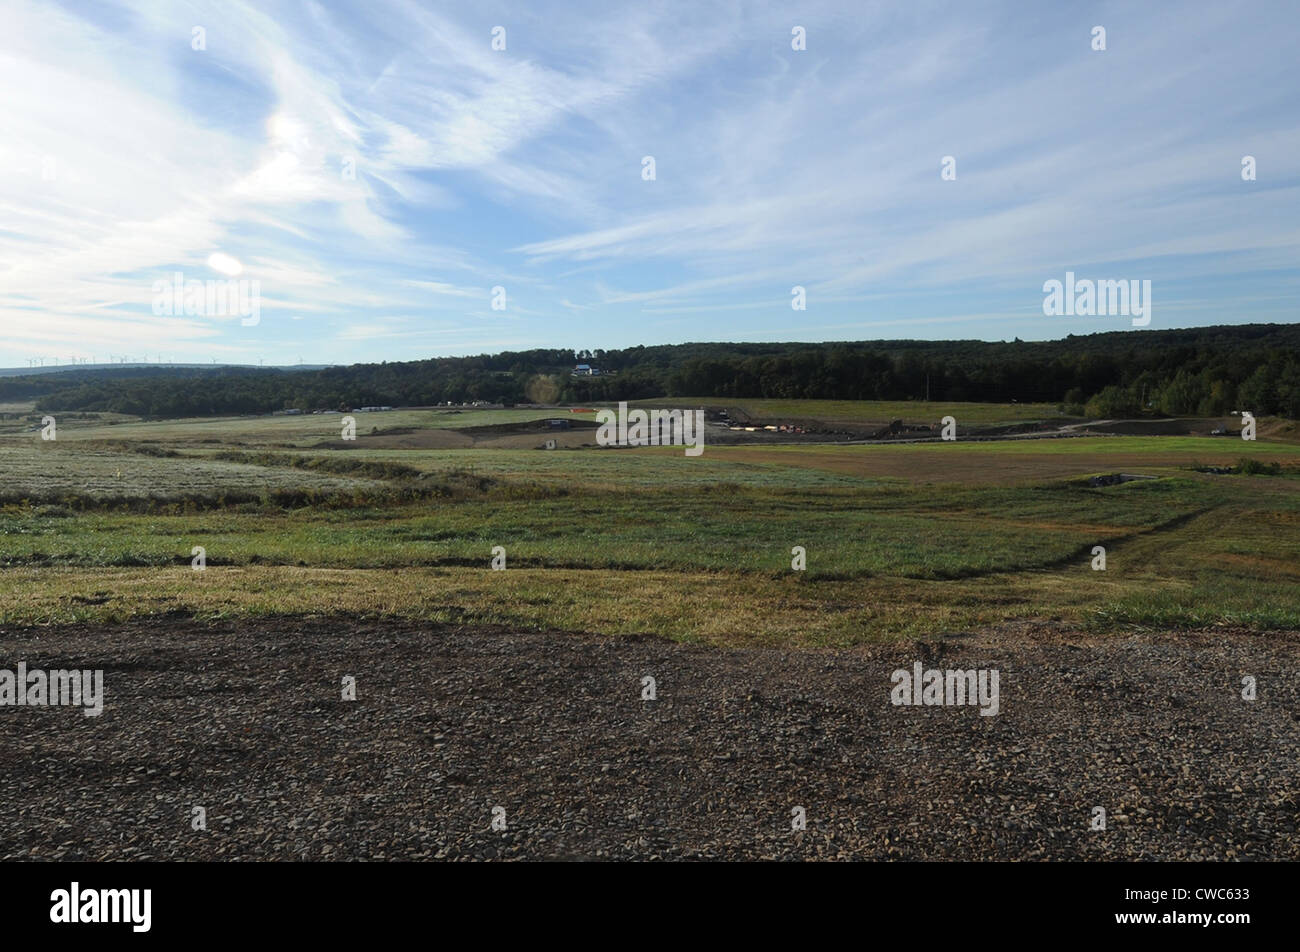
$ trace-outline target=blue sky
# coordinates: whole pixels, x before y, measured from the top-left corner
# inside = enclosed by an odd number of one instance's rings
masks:
[[[1300,283],[1300,5],[1292,2],[1066,3],[684,3],[148,2],[3,0],[0,4],[0,366],[57,358],[287,363],[409,359],[543,346],[586,348],[712,340],[855,340],[885,338],[1042,339],[1130,327],[1127,317],[1044,317],[1042,283],[1065,277],[1152,281],[1152,328],[1297,320]],[[259,321],[249,326],[236,314],[156,314],[154,281],[228,279],[212,265],[231,258],[259,291]],[[807,310],[791,310],[793,286],[806,288]],[[1241,179],[1245,155],[1256,158],[1256,181]],[[955,158],[956,179],[940,178],[942,157]],[[791,49],[793,27],[805,28],[806,50]],[[656,179],[642,179],[643,156],[654,156]],[[1106,50],[1092,49],[1096,25],[1106,28]],[[492,288],[505,288],[505,310],[492,309]],[[491,48],[495,26],[505,27],[505,50]]]

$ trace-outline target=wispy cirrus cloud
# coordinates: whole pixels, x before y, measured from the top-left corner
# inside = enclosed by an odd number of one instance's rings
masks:
[[[448,10],[397,0],[350,9],[309,2],[9,2],[0,10],[0,364],[46,354],[166,352],[180,359],[355,360],[483,351],[491,346],[611,346],[684,339],[800,338],[835,331],[857,339],[885,326],[973,336],[1047,336],[1107,329],[1102,320],[1025,324],[1045,278],[1091,267],[1155,280],[1159,324],[1292,319],[1300,220],[1300,136],[1290,42],[1300,11],[1284,3],[1253,5],[1250,15],[1206,0],[1179,12],[1107,2],[1077,10],[953,4],[764,4],[484,4]],[[152,283],[175,273],[215,279],[206,262],[215,251],[236,257],[263,291],[262,323],[151,313]],[[1259,161],[1258,181],[1242,182],[1238,163],[1248,153]],[[790,312],[791,286],[808,289],[809,313]],[[1107,26],[1108,50],[1089,49],[1092,25]],[[490,310],[494,286],[508,288],[508,311]],[[939,179],[942,156],[956,158],[956,181]],[[807,29],[808,49],[790,49],[795,23]],[[506,27],[507,49],[491,48],[494,25]],[[656,179],[641,178],[644,155],[655,157]]]

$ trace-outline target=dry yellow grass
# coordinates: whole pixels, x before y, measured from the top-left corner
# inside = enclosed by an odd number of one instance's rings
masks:
[[[205,618],[278,615],[388,616],[441,622],[495,624],[618,635],[653,634],[720,645],[846,645],[939,631],[958,631],[1041,615],[1042,605],[1051,604],[1055,615],[1082,624],[1088,605],[1109,588],[1118,593],[1136,582],[1070,573],[921,582],[890,578],[818,582],[795,576],[756,579],[704,573],[508,569],[504,571],[462,567],[391,570],[335,570],[281,566],[211,567],[201,573],[186,567],[139,569],[8,569],[0,571],[0,623],[28,625],[86,620],[120,621],[139,616],[179,613]]]

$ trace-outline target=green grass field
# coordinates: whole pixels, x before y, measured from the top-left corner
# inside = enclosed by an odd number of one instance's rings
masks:
[[[287,445],[308,446],[340,439],[342,413],[268,416],[203,418],[157,421],[144,421],[123,417],[105,420],[96,414],[93,419],[59,418],[58,439],[66,441],[148,441],[166,443],[223,443],[246,445]],[[524,422],[562,415],[569,411],[521,409],[515,410],[445,409],[441,410],[397,410],[381,412],[353,412],[358,435],[369,433],[372,429],[453,429]],[[13,436],[18,427],[10,423],[9,430]]]
[[[961,630],[1033,618],[1115,632],[1129,626],[1300,628],[1300,448],[1291,443],[1184,437],[1113,437],[980,443],[710,447],[697,459],[670,447],[629,450],[389,450],[317,447],[311,428],[336,418],[320,416],[115,424],[61,423],[56,443],[24,430],[0,436],[0,624],[36,624],[73,619],[111,621],[143,614],[182,612],[208,617],[332,612],[622,633],[652,633],[716,643],[841,644]],[[477,426],[554,416],[556,411],[468,411],[447,424],[428,410],[372,414],[418,426]],[[1192,464],[1230,465],[1242,456],[1282,466],[1281,476],[1210,475],[1193,471]],[[1087,475],[1124,471],[1159,477],[1102,488],[1088,486]],[[189,568],[194,546],[206,549],[206,571]],[[1095,545],[1107,549],[1106,571],[1090,568]],[[489,568],[495,545],[506,550],[506,571]],[[806,571],[790,569],[794,546],[806,549]],[[831,408],[801,406],[788,413],[810,418]]]
[[[0,470],[5,477],[0,489],[0,500],[56,501],[73,497],[144,499],[167,499],[197,496],[218,497],[254,489],[300,489],[316,491],[361,491],[382,488],[376,481],[313,472],[277,471],[262,467],[195,457],[156,457],[64,441],[0,444]]]

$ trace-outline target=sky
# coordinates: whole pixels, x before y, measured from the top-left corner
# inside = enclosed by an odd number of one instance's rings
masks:
[[[607,348],[695,341],[1060,338],[1068,334],[1297,320],[1300,260],[1300,2],[706,2],[312,2],[0,0],[0,366],[115,360],[284,364],[403,360],[544,347]],[[1044,282],[1083,279],[1151,281],[1151,323],[1135,328],[1127,315],[1045,315]],[[234,280],[237,293],[225,302],[192,295]]]

